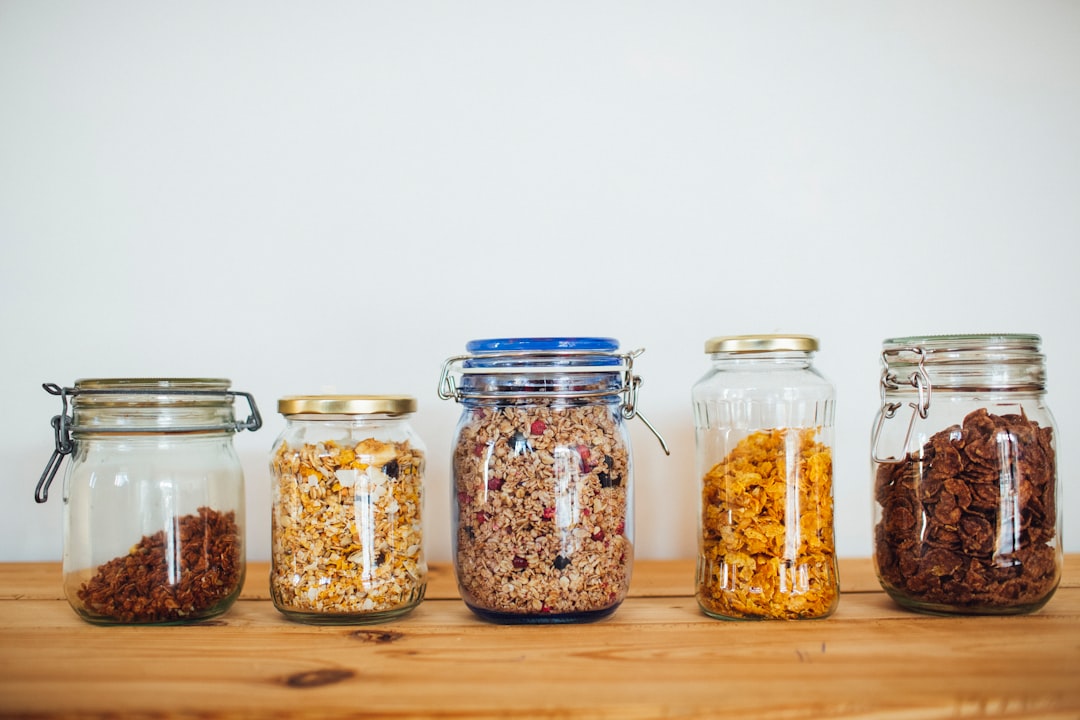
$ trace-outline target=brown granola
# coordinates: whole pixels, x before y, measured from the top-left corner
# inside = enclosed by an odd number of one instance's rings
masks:
[[[93,577],[78,588],[77,596],[81,603],[80,613],[93,622],[142,623],[177,623],[214,616],[225,610],[239,593],[244,576],[241,538],[234,511],[222,512],[202,506],[197,512],[177,518],[168,538],[164,530],[145,536],[125,555],[112,559],[99,567]]]
[[[629,453],[616,408],[600,405],[533,404],[499,407],[481,406],[467,410],[462,418],[453,455],[454,488],[456,495],[455,559],[460,590],[466,602],[475,609],[502,615],[537,616],[605,612],[621,603],[628,590],[633,553],[629,529]]]

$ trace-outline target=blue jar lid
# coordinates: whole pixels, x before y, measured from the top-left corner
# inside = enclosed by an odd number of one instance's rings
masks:
[[[616,353],[619,348],[618,340],[602,337],[525,337],[521,338],[496,338],[471,340],[466,345],[466,350],[473,357],[466,361],[465,367],[487,367],[505,363],[509,361],[530,359],[534,362],[557,365],[586,363],[591,366],[618,365],[623,361]]]

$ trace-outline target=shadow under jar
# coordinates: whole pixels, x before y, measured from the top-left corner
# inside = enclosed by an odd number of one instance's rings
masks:
[[[912,610],[937,614],[1018,614],[1039,610],[1052,596],[1060,579],[1062,560],[1054,420],[1045,402],[1045,363],[1038,335],[995,334],[902,337],[883,341],[882,404],[874,423],[871,454],[874,483],[874,562],[880,584],[897,603]]]
[[[230,391],[228,379],[160,379],[94,379],[77,381],[72,389],[46,384],[46,390],[63,398],[63,412],[53,419],[57,447],[37,487],[36,500],[42,503],[64,455],[72,455],[64,477],[64,589],[71,606],[83,619],[96,624],[181,624],[207,619],[225,612],[238,597],[245,577],[244,528],[244,478],[232,437],[238,430],[257,430],[262,423],[251,395]],[[233,406],[236,395],[247,398],[252,414],[243,422],[235,421]]]
[[[632,374],[633,353],[619,354],[617,341],[604,338],[512,338],[469,341],[467,354],[446,360],[440,382],[440,398],[458,400],[463,406],[454,441],[452,456],[452,523],[454,564],[461,596],[471,610],[485,620],[502,623],[571,623],[597,620],[612,614],[628,594],[633,558],[633,477],[630,441],[624,420],[635,416],[636,389],[641,379]]]

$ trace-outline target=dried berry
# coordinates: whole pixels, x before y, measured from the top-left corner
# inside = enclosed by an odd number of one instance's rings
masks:
[[[544,420],[540,419],[536,419],[531,423],[530,427],[530,431],[532,435],[542,435],[546,429],[547,425]]]
[[[399,466],[398,461],[395,459],[390,461],[383,466],[382,470],[389,478],[394,479],[398,478],[399,472]]]
[[[515,556],[512,561],[512,564],[515,569],[523,569],[528,567],[528,561],[524,558],[519,556]]]
[[[563,555],[557,555],[552,565],[558,570],[563,570],[571,564],[571,560]]]
[[[499,491],[502,487],[504,483],[504,479],[493,476],[489,478],[487,482],[487,486],[488,490],[495,491]]]

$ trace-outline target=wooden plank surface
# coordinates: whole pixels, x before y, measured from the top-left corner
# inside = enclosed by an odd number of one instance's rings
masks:
[[[450,568],[435,567],[431,598],[403,620],[375,626],[315,627],[288,622],[265,600],[265,565],[253,564],[244,596],[228,614],[209,623],[179,627],[95,627],[81,621],[60,597],[58,564],[0,564],[0,714],[49,717],[153,716],[158,717],[650,717],[678,715],[771,718],[1080,717],[1080,556],[1069,556],[1061,589],[1041,612],[1023,617],[938,618],[901,611],[879,590],[868,560],[844,560],[840,567],[845,589],[836,615],[822,621],[733,623],[704,618],[691,597],[692,561],[636,563],[632,595],[611,618],[594,624],[566,626],[496,626],[477,620],[457,598]]]

